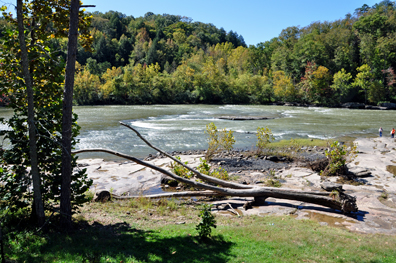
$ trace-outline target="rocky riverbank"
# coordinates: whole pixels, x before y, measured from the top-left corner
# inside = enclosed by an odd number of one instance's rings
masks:
[[[224,168],[241,183],[252,184],[264,184],[269,179],[277,179],[283,188],[298,189],[306,191],[321,191],[324,181],[339,183],[348,194],[356,196],[359,212],[348,215],[344,215],[339,211],[303,202],[268,198],[265,204],[248,210],[242,208],[243,204],[252,198],[235,198],[217,201],[217,207],[223,207],[226,203],[233,207],[226,209],[214,209],[219,214],[230,215],[235,212],[245,215],[254,214],[263,215],[268,214],[291,215],[299,219],[310,218],[321,223],[367,233],[379,233],[396,234],[396,180],[392,171],[396,164],[396,144],[394,139],[384,138],[360,138],[356,140],[358,153],[357,157],[353,162],[348,164],[349,171],[353,174],[354,180],[352,184],[336,177],[324,178],[306,165],[311,161],[324,158],[324,148],[313,147],[300,149],[298,154],[299,158],[292,159],[280,156],[270,156],[256,157],[243,150],[234,151],[230,154],[222,153],[213,159],[212,165]],[[162,175],[158,172],[130,162],[105,162],[99,159],[79,160],[81,166],[87,168],[88,176],[94,180],[93,190],[99,191],[104,189],[111,190],[115,194],[124,194],[128,195],[161,193],[164,189],[160,184]],[[189,151],[185,152],[175,152],[171,154],[181,156],[182,161],[194,167],[200,163],[199,159],[204,155],[204,151]],[[171,161],[158,154],[145,158],[148,162],[168,170],[171,170]]]
[[[342,104],[333,106],[333,107],[338,108],[360,109],[379,110],[396,110],[396,103],[381,103],[378,105],[367,105],[363,103],[355,102],[348,102]],[[271,105],[293,106],[304,107],[320,107],[324,105],[314,105],[301,103],[293,102],[276,102],[278,103],[272,103]],[[326,106],[323,107],[332,107],[328,105]]]

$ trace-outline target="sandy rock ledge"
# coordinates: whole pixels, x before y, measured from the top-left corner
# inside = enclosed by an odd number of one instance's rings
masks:
[[[345,215],[338,211],[317,205],[295,201],[271,198],[267,198],[263,205],[255,206],[251,209],[246,210],[242,207],[248,200],[252,202],[253,198],[235,198],[214,202],[215,206],[223,209],[212,208],[214,212],[227,216],[236,216],[235,211],[240,215],[249,215],[253,214],[265,216],[269,214],[280,215],[291,215],[298,219],[312,219],[318,221],[322,225],[326,225],[345,228],[349,230],[365,233],[371,233],[396,234],[396,178],[390,171],[396,171],[396,140],[388,137],[381,138],[360,138],[356,140],[358,153],[357,157],[353,162],[348,164],[349,171],[357,176],[356,182],[360,183],[355,185],[347,184],[342,185],[343,190],[348,194],[356,196],[359,212],[348,215]],[[91,190],[96,191],[107,190],[115,194],[122,195],[151,194],[162,192],[161,183],[162,175],[158,172],[129,161],[121,162],[106,162],[101,159],[83,159],[78,161],[81,168],[86,168],[89,178],[93,179],[93,185]],[[307,191],[318,191],[322,190],[323,179],[318,174],[307,168],[299,167],[293,164],[281,165],[274,163],[275,176],[281,180],[282,187]],[[259,167],[253,167],[256,169],[231,169],[230,173],[250,181],[247,183],[255,183],[260,184],[268,178],[268,171]],[[181,159],[193,167],[197,166],[204,154],[191,153],[187,155],[181,155]],[[167,158],[150,158],[149,162],[170,171],[171,160]],[[326,178],[329,182],[336,183],[338,178]]]

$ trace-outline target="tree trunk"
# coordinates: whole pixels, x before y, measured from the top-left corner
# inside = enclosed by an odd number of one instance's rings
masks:
[[[72,112],[73,90],[74,84],[75,66],[77,51],[78,28],[79,16],[78,14],[80,5],[79,0],[71,0],[70,13],[69,33],[68,38],[68,47],[66,68],[64,92],[63,104],[62,129],[62,174],[61,197],[60,207],[61,215],[61,226],[67,229],[71,228],[71,183],[72,167],[71,145],[72,135]]]
[[[35,209],[38,223],[39,227],[43,225],[45,221],[44,209],[41,192],[41,179],[39,174],[38,163],[37,151],[36,138],[36,133],[34,113],[34,96],[32,80],[29,70],[29,64],[26,44],[24,30],[22,9],[23,5],[23,0],[17,0],[17,10],[18,32],[21,51],[21,63],[23,76],[25,83],[27,92],[28,104],[28,116],[29,138],[30,157],[31,167],[31,173],[33,182],[34,200]]]
[[[170,192],[158,194],[148,195],[143,196],[146,198],[152,199],[163,198],[184,197],[191,197],[202,196],[206,197],[215,196],[225,196],[223,195],[213,191],[186,191],[182,192]],[[112,193],[111,198],[118,199],[129,199],[140,198],[141,196],[142,195],[130,196],[120,196]],[[95,195],[98,195],[102,192],[99,192]]]
[[[1,223],[0,224],[0,252],[2,260],[1,262],[4,263],[6,262],[5,259],[4,247],[3,240],[2,230]]]

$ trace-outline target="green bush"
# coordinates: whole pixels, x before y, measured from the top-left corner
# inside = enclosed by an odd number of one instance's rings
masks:
[[[216,221],[213,214],[211,213],[211,209],[212,205],[204,204],[203,204],[202,208],[199,215],[198,215],[201,219],[200,223],[196,226],[196,230],[197,230],[200,237],[203,238],[207,238],[211,236],[211,233],[212,229],[210,228],[216,228]]]
[[[184,167],[180,164],[176,162],[174,162],[171,164],[172,172],[175,174],[180,177],[181,177],[185,178],[190,179],[193,177],[194,173],[189,170],[188,169]],[[175,158],[179,160],[181,160],[180,156],[176,156]],[[186,166],[188,163],[189,162],[185,162]]]
[[[349,148],[345,145],[341,145],[338,141],[334,141],[330,146],[330,149],[325,151],[326,156],[329,160],[329,163],[325,170],[321,172],[321,176],[343,175],[342,174],[344,173],[347,159],[349,159],[349,161],[353,161],[353,160],[356,156],[356,151],[357,145],[355,144]]]
[[[228,131],[225,129],[219,131],[213,122],[206,126],[206,130],[205,133],[209,135],[208,142],[208,149],[206,153],[205,158],[209,161],[212,159],[215,154],[222,150],[224,150],[229,151],[233,149],[233,145],[235,144],[235,139],[233,133],[233,131]]]
[[[274,137],[271,130],[267,127],[263,128],[264,127],[258,127],[256,137],[257,135],[257,145],[256,143],[257,149],[257,154],[262,154],[267,145],[273,141],[274,141]]]
[[[197,168],[197,169],[200,173],[208,175],[219,179],[226,180],[230,180],[230,177],[227,171],[220,167],[216,168],[211,171],[211,167],[210,164],[208,164],[206,160],[200,158],[200,162],[201,162]]]

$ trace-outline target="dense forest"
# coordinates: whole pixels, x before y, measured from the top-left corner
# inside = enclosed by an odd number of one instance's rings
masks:
[[[290,102],[334,106],[350,101],[376,105],[382,102],[396,102],[396,76],[394,72],[396,65],[396,3],[385,0],[371,7],[364,5],[343,18],[332,22],[316,22],[304,27],[291,26],[281,31],[279,36],[268,41],[247,47],[242,36],[232,31],[226,32],[223,28],[219,29],[212,24],[193,22],[191,18],[166,14],[160,15],[149,12],[142,17],[127,16],[119,12],[110,11],[106,13],[93,12],[90,31],[93,39],[92,51],[87,51],[81,46],[78,51],[78,71],[76,75],[74,94],[75,105],[106,104],[207,103],[213,104],[236,103],[247,104],[263,104],[275,102]],[[53,48],[61,50],[61,55],[65,56],[67,39],[61,40],[54,38]]]

